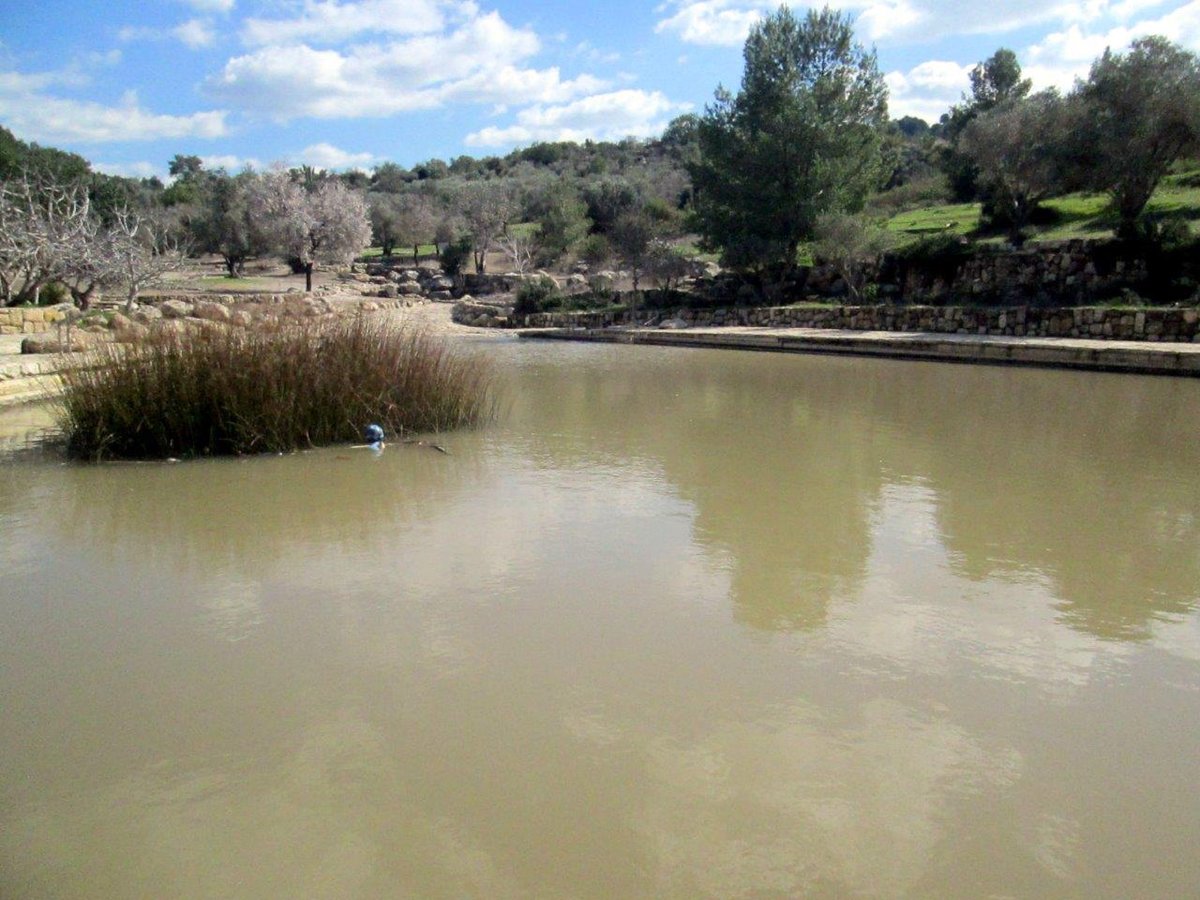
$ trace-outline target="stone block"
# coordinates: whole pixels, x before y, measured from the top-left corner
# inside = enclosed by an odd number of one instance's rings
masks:
[[[170,299],[162,302],[159,306],[162,316],[168,319],[181,319],[192,315],[195,307],[191,304],[181,300]]]
[[[198,301],[194,306],[192,314],[197,318],[211,322],[228,323],[231,315],[229,308],[223,304],[212,302]]]

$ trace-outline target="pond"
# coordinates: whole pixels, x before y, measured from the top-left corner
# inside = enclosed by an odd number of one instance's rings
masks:
[[[494,427],[438,436],[447,453],[416,445],[179,464],[75,465],[25,446],[46,413],[27,409],[0,414],[0,895],[7,897],[384,897],[1194,896],[1200,889],[1200,478],[1200,390],[1189,380],[839,358],[516,342],[481,344],[505,372],[506,410]]]

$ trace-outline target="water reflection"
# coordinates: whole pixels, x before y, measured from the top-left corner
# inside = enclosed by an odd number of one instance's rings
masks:
[[[798,370],[789,365],[712,365],[711,355],[667,357],[651,354],[635,378],[621,377],[606,363],[582,369],[552,392],[537,390],[552,374],[536,367],[517,382],[519,396],[538,399],[515,411],[532,422],[529,452],[556,465],[593,466],[599,458],[604,464],[651,471],[665,477],[694,509],[694,536],[730,569],[736,619],[754,627],[769,629],[811,629],[823,624],[832,598],[853,596],[870,550],[870,508],[883,482],[878,448],[869,434],[874,428],[857,405],[862,387],[837,360],[831,369]]]
[[[971,579],[1040,575],[1050,579],[1064,622],[1107,639],[1146,639],[1155,620],[1193,612],[1200,597],[1200,483],[1192,475],[1200,461],[1200,448],[1194,440],[1194,423],[1200,410],[1200,392],[1190,380],[1159,381],[1145,378],[970,369],[956,379],[956,392],[931,409],[916,398],[927,397],[939,373],[917,366],[902,393],[911,400],[894,414],[910,438],[896,448],[936,493],[941,532],[956,569]]]
[[[1021,756],[1007,747],[982,747],[976,739],[948,721],[886,700],[866,702],[852,724],[831,726],[818,711],[800,705],[755,722],[720,724],[689,742],[658,740],[650,746],[647,792],[637,818],[653,852],[659,886],[671,895],[682,896],[908,896],[929,878],[936,854],[971,795],[1011,785],[1021,774]]]
[[[1192,475],[1200,461],[1192,425],[1200,414],[1200,395],[1192,381],[871,361],[750,357],[726,366],[719,354],[678,354],[669,360],[649,352],[636,378],[625,377],[607,360],[580,370],[549,394],[537,388],[553,375],[536,367],[517,383],[521,395],[538,399],[520,412],[538,424],[533,453],[555,464],[628,466],[663,474],[695,508],[697,538],[730,568],[737,620],[762,629],[810,629],[825,623],[830,600],[850,598],[859,590],[872,543],[873,513],[885,485],[926,485],[936,498],[938,531],[954,570],[971,579],[1050,580],[1064,622],[1105,639],[1145,639],[1154,621],[1195,611],[1200,583],[1200,484]]]

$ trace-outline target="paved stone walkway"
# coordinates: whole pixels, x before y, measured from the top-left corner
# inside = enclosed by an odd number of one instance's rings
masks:
[[[1062,338],[1017,337],[909,332],[853,331],[800,328],[700,327],[674,330],[649,328],[571,329],[533,329],[520,332],[527,339],[569,340],[787,352],[841,354],[970,363],[1023,365],[1106,371],[1200,377],[1200,344],[1132,341],[1115,341]]]

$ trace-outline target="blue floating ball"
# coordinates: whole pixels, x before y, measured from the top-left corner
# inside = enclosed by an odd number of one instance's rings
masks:
[[[365,430],[365,438],[367,443],[372,444],[382,443],[384,439],[384,432],[381,426],[377,424],[369,424]]]

